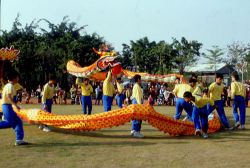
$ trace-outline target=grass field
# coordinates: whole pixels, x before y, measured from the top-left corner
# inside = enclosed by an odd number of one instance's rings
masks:
[[[146,136],[142,139],[135,139],[129,136],[131,126],[129,123],[125,125],[109,129],[92,132],[83,132],[79,133],[73,132],[63,132],[60,130],[54,130],[48,133],[39,130],[37,126],[24,123],[25,135],[25,139],[33,145],[14,147],[15,136],[12,129],[6,129],[0,130],[0,168],[13,168],[17,167],[22,168],[27,168],[31,167],[42,168],[58,167],[63,168],[88,167],[107,168],[128,167],[132,168],[137,167],[195,167],[211,167],[215,168],[220,167],[241,167],[249,167],[250,155],[250,109],[247,109],[247,121],[246,130],[239,130],[231,132],[219,132],[210,135],[209,139],[206,140],[199,137],[189,136],[171,137],[153,128],[144,122],[142,128],[142,133]],[[73,105],[53,105],[53,112],[57,114],[77,114],[81,113],[81,106]],[[157,111],[167,115],[174,115],[174,107],[159,106],[154,107]],[[232,125],[233,123],[231,108],[226,108],[226,113]],[[102,106],[93,106],[93,113],[103,112]],[[23,105],[22,108],[40,108],[40,105]]]

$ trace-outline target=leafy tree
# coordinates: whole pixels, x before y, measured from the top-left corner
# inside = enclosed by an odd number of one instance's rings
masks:
[[[178,69],[180,74],[183,74],[184,72],[185,67],[193,64],[197,62],[198,58],[200,55],[200,50],[202,46],[202,43],[197,42],[199,41],[193,41],[195,40],[188,42],[183,36],[180,41],[173,39],[173,49],[174,51],[172,53],[174,57],[175,57],[173,62],[176,68],[177,67]]]
[[[134,66],[132,64],[132,54],[130,46],[126,44],[122,44],[123,48],[121,55],[119,56],[119,60],[121,63],[123,67],[123,68],[131,70],[133,68],[130,66]]]
[[[227,46],[228,51],[227,54],[227,58],[223,61],[229,64],[230,65],[231,65],[236,68],[237,66],[237,64],[241,63],[245,61],[246,61],[246,57],[249,52],[250,47],[245,44],[244,44],[240,42],[233,42],[233,43]]]
[[[227,57],[228,58],[223,61],[230,65],[231,65],[236,69],[241,72],[242,76],[242,80],[244,80],[244,72],[246,72],[248,68],[248,61],[249,61],[248,57],[250,50],[250,45],[244,44],[241,42],[233,42],[233,43],[227,46],[228,50]]]
[[[221,56],[224,54],[223,49],[222,49],[217,46],[212,46],[213,49],[207,49],[208,54],[207,52],[207,54],[203,54],[203,57],[207,59],[209,64],[213,64],[214,66],[214,72],[216,72],[216,66],[217,64],[222,62],[223,58]]]
[[[83,66],[86,66],[94,62],[99,57],[92,50],[93,47],[98,48],[104,42],[103,38],[96,34],[87,34],[86,32],[82,32],[86,26],[78,27],[75,22],[71,22],[67,16],[63,18],[62,22],[56,25],[45,19],[41,19],[36,22],[34,21],[24,27],[22,25],[19,21],[19,14],[13,24],[12,29],[8,32],[4,30],[0,38],[0,47],[8,47],[13,45],[22,52],[20,52],[19,60],[13,63],[15,68],[20,72],[22,83],[28,89],[35,89],[38,84],[44,84],[48,79],[48,75],[52,73],[56,74],[59,83],[66,89],[70,86],[66,86],[69,77],[65,72],[66,64],[68,60],[72,59],[78,62]],[[48,28],[46,29],[39,26],[42,21],[48,24]]]
[[[132,63],[133,61],[134,66],[136,67],[136,71],[139,71],[137,70],[144,72],[155,73],[157,70],[158,58],[159,58],[156,53],[155,50],[156,45],[157,45],[155,41],[150,42],[148,38],[146,37],[143,38],[138,40],[134,42],[135,41],[131,41]],[[137,69],[138,66],[139,69]]]

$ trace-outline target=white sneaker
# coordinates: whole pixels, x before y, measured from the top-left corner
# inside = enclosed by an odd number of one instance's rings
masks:
[[[214,114],[212,113],[208,115],[208,120],[212,120],[214,118]]]
[[[139,132],[135,131],[133,135],[133,137],[138,138],[143,138],[145,136]]]
[[[207,139],[208,138],[208,134],[206,133],[204,133],[203,136],[204,139]]]
[[[238,129],[240,125],[240,123],[238,122],[236,122],[234,128],[234,129]]]
[[[43,125],[39,125],[38,129],[39,128],[41,130],[43,130],[44,126]]]
[[[50,132],[52,130],[48,127],[46,125],[43,129],[44,132]]]
[[[235,127],[228,127],[223,129],[226,131],[232,131],[236,129]]]
[[[133,136],[135,132],[135,130],[131,130],[130,135]]]
[[[201,130],[200,129],[196,129],[195,131],[195,135],[197,135],[201,136],[202,134]]]
[[[16,140],[15,145],[16,146],[24,145],[28,145],[29,143],[25,141],[21,140]]]
[[[245,130],[245,125],[241,125],[241,130]]]

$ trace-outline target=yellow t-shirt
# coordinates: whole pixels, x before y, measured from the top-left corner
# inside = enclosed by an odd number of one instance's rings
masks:
[[[111,77],[111,72],[109,71],[106,79],[104,80],[103,85],[103,95],[104,95],[108,96],[113,97],[113,96],[115,93],[115,89],[113,84],[112,83],[111,81],[110,83]]]
[[[46,99],[52,99],[54,95],[54,86],[51,87],[48,83],[44,85],[43,94],[42,99],[42,103],[45,103],[46,101]]]
[[[143,91],[139,84],[137,83],[135,83],[133,87],[132,94],[132,99],[135,98],[137,102],[137,104],[142,104],[143,98]]]
[[[198,96],[194,96],[195,98],[195,102],[192,103],[199,108],[201,108],[207,105],[208,103],[212,106],[214,106],[214,102],[211,98],[207,98]]]
[[[221,96],[224,88],[224,85],[223,84],[219,85],[215,82],[211,83],[213,84],[210,84],[209,88],[210,98],[214,101],[221,100]]]
[[[184,93],[188,91],[192,93],[194,89],[188,84],[179,84],[175,85],[175,87],[173,91],[174,94],[179,98],[183,98]]]
[[[124,88],[123,84],[116,82],[117,88],[118,93],[121,94],[123,92]]]
[[[13,101],[13,97],[15,93],[14,85],[11,83],[9,83],[5,85],[2,92],[2,104],[12,104]],[[11,98],[12,100],[9,100],[8,94],[9,95],[10,93],[12,97]]]
[[[246,89],[244,85],[240,82],[232,82],[231,85],[231,97],[233,100],[236,95],[246,97]]]
[[[82,95],[83,96],[90,96],[91,94],[92,92],[93,94],[93,89],[91,85],[90,84],[86,85],[85,84],[80,82],[78,77],[76,80],[76,84],[80,86],[81,87]]]
[[[194,90],[192,94],[195,96],[195,95],[200,96],[202,95],[202,88],[198,85],[197,85]]]

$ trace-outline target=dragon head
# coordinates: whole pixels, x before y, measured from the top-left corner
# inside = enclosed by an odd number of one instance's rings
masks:
[[[102,56],[97,62],[97,67],[102,71],[104,71],[108,69],[109,68],[116,69],[114,68],[120,67],[120,62],[119,62],[115,59],[117,59],[117,56],[113,56],[109,55],[110,56]]]

